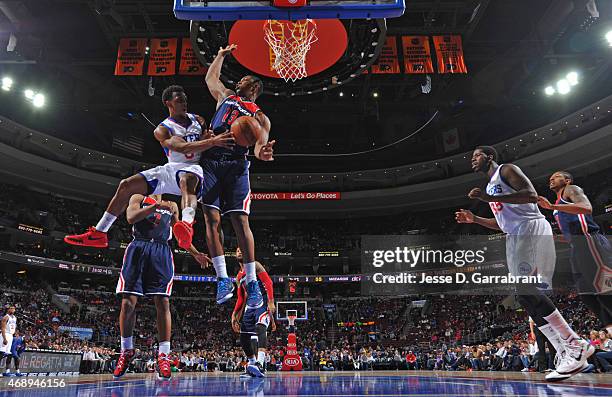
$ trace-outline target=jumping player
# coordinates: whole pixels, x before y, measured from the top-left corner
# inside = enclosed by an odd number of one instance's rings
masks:
[[[4,358],[3,357],[11,355],[11,350],[12,346],[13,336],[17,328],[17,320],[15,314],[15,306],[9,306],[6,315],[4,315],[0,323],[1,332],[0,349],[0,359]]]
[[[178,207],[175,202],[162,201],[161,195],[144,196],[137,193],[131,197],[126,213],[128,222],[133,225],[133,240],[125,250],[124,259],[116,290],[117,294],[123,294],[120,314],[121,352],[114,373],[115,380],[124,375],[135,353],[132,338],[135,320],[135,309],[139,295],[152,295],[157,311],[157,325],[159,345],[159,352],[157,360],[157,373],[159,379],[169,379],[171,375],[171,365],[168,357],[170,353],[171,319],[169,300],[172,289],[174,270],[173,256],[168,242],[171,238],[171,226],[179,221],[178,214]],[[192,256],[203,266],[211,260],[192,246],[188,249]]]
[[[239,246],[243,252],[247,286],[247,305],[253,307],[260,305],[262,298],[256,279],[254,239],[249,225],[250,201],[249,162],[246,157],[249,148],[237,145],[232,149],[221,147],[215,148],[204,153],[201,160],[204,175],[202,201],[204,208],[208,249],[211,255],[218,280],[217,289],[217,303],[224,303],[233,296],[233,287],[227,273],[223,247],[219,233],[222,214],[230,214],[232,224],[237,237]],[[236,84],[235,92],[226,88],[220,80],[220,74],[224,58],[237,47],[233,44],[225,48],[220,48],[215,59],[209,68],[206,77],[206,83],[210,92],[217,102],[217,109],[211,123],[211,128],[215,134],[226,133],[237,118],[244,116],[251,116],[258,120],[261,126],[259,138],[255,145],[254,154],[259,160],[272,161],[274,141],[268,141],[271,124],[268,118],[254,102],[263,91],[263,83],[258,77],[247,75]]]
[[[188,249],[191,245],[193,231],[192,226],[197,205],[197,200],[202,183],[202,170],[199,164],[201,152],[216,147],[228,149],[232,148],[233,139],[229,133],[214,136],[202,133],[206,128],[205,120],[200,116],[187,112],[187,97],[182,87],[174,85],[166,88],[162,95],[162,100],[170,115],[154,131],[155,137],[159,142],[168,158],[168,163],[139,173],[121,181],[103,216],[95,227],[90,227],[86,233],[66,236],[64,240],[67,244],[104,248],[108,246],[107,232],[120,214],[124,212],[132,195],[165,194],[181,195],[182,221],[175,224],[175,233],[180,247]]]
[[[240,340],[244,351],[248,359],[245,375],[253,377],[264,377],[264,372],[267,343],[267,328],[272,323],[272,331],[275,331],[276,327],[273,314],[275,310],[273,290],[273,284],[271,279],[265,269],[260,263],[256,261],[256,271],[259,282],[265,290],[266,294],[260,307],[250,307],[245,305],[245,297],[246,291],[243,255],[239,247],[236,253],[236,257],[240,265],[240,270],[236,277],[236,281],[238,285],[238,297],[233,311],[231,317],[232,328],[236,333],[240,333]]]
[[[2,376],[11,376],[10,370],[10,366],[11,358],[13,359],[15,368],[15,376],[23,376],[19,368],[19,359],[22,352],[25,351],[26,346],[23,337],[19,335],[19,331],[16,330],[12,340],[11,349],[11,354],[6,357],[6,369]]]
[[[571,245],[571,256],[570,260],[577,287],[582,300],[599,319],[608,332],[612,334],[612,247],[609,241],[600,231],[599,227],[592,217],[592,207],[588,198],[580,187],[573,184],[573,176],[566,171],[556,171],[549,179],[549,187],[557,196],[556,204],[552,204],[543,196],[538,197],[539,206],[548,210],[552,210],[566,241]]]
[[[468,210],[460,210],[455,214],[458,223],[473,223],[506,233],[506,253],[509,271],[514,276],[540,275],[544,283],[543,289],[551,289],[556,257],[551,226],[540,212],[537,205],[537,194],[531,182],[515,164],[497,164],[498,156],[496,150],[489,146],[480,146],[475,149],[471,160],[473,171],[486,173],[489,179],[485,193],[479,188],[472,188],[467,197],[489,203],[495,218],[483,218],[476,216]],[[588,367],[587,359],[594,353],[594,349],[588,342],[577,335],[543,291],[534,285],[524,285],[516,299],[526,310],[538,327],[561,355],[556,370],[546,376],[547,381],[556,381],[566,379]]]

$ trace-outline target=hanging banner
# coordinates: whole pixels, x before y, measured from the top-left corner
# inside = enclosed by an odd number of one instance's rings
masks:
[[[145,38],[141,39],[136,39],[124,38],[120,40],[115,70],[114,75],[143,75],[145,53],[148,39]]]
[[[434,72],[429,41],[428,36],[402,36],[402,44],[404,59],[404,72],[407,74],[430,74]]]
[[[444,149],[445,152],[450,152],[456,150],[460,148],[460,143],[459,136],[457,128],[452,129],[447,131],[442,132],[442,137]]]
[[[400,73],[396,41],[396,37],[394,36],[387,37],[385,45],[383,47],[379,57],[375,64],[373,64],[371,69],[372,73],[379,74],[394,74]]]
[[[433,37],[438,63],[438,72],[442,74],[451,73],[467,73],[467,69],[464,60],[461,36],[455,35],[448,35],[444,36],[435,36]]]
[[[181,53],[181,57],[179,69],[179,74],[184,75],[204,75],[207,69],[200,62],[196,56],[189,38],[183,38],[182,41]]]
[[[177,38],[172,38],[170,39],[151,39],[149,64],[148,67],[148,76],[167,76],[176,74]]]

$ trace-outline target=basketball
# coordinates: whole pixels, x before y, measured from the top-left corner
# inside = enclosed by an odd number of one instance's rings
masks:
[[[242,116],[232,123],[231,127],[231,131],[233,134],[237,145],[245,147],[249,147],[255,145],[261,133],[261,126],[259,122],[253,117],[246,116]]]

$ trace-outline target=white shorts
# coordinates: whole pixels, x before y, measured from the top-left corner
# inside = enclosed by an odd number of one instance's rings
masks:
[[[519,276],[540,275],[543,282],[539,289],[547,290],[552,288],[552,282],[554,274],[556,262],[556,254],[551,226],[545,218],[526,221],[520,224],[515,231],[515,233],[507,235],[506,246],[506,251],[509,273],[515,276]]]
[[[6,334],[8,344],[4,345],[4,339],[2,335],[1,333],[0,335],[0,352],[7,354],[11,354],[11,350],[13,338],[13,334]]]
[[[148,194],[164,194],[181,195],[179,181],[182,173],[190,173],[196,175],[200,181],[197,193],[197,197],[201,197],[201,193],[203,174],[201,166],[197,164],[181,163],[168,163],[164,165],[140,172],[145,178],[149,187],[149,191]]]

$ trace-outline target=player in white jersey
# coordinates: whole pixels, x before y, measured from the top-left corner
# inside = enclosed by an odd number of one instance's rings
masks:
[[[536,286],[531,284],[521,285],[516,299],[526,310],[541,331],[550,341],[561,356],[555,370],[546,376],[546,381],[557,381],[566,379],[588,367],[587,359],[594,353],[594,348],[586,341],[576,334],[543,291],[551,288],[556,258],[551,226],[540,212],[536,204],[538,196],[531,182],[517,166],[512,164],[497,164],[497,151],[491,146],[479,146],[474,150],[472,158],[472,168],[474,172],[483,172],[490,178],[485,192],[478,188],[472,188],[467,197],[489,203],[495,218],[484,218],[476,216],[470,211],[462,209],[456,212],[456,220],[460,223],[475,223],[491,229],[504,231],[507,235],[506,252],[509,271],[514,276],[540,275],[545,285]]]
[[[132,196],[138,194],[145,196],[153,194],[168,194],[181,195],[182,220],[174,225],[174,231],[180,246],[186,249],[190,248],[193,232],[192,226],[201,189],[203,172],[199,163],[200,153],[213,147],[232,148],[234,140],[230,132],[215,136],[206,129],[206,122],[202,117],[187,112],[187,97],[182,87],[174,85],[165,89],[161,99],[168,109],[169,115],[155,130],[154,134],[168,157],[168,163],[142,172],[121,181],[103,216],[95,227],[90,227],[86,233],[66,236],[64,240],[68,244],[104,248],[108,246],[107,232],[119,215],[125,211]]]
[[[15,312],[15,306],[10,306],[7,311],[6,315],[2,319],[0,325],[1,330],[0,341],[0,359],[11,354],[11,351],[13,336],[15,332],[17,324],[17,320],[14,314]]]

